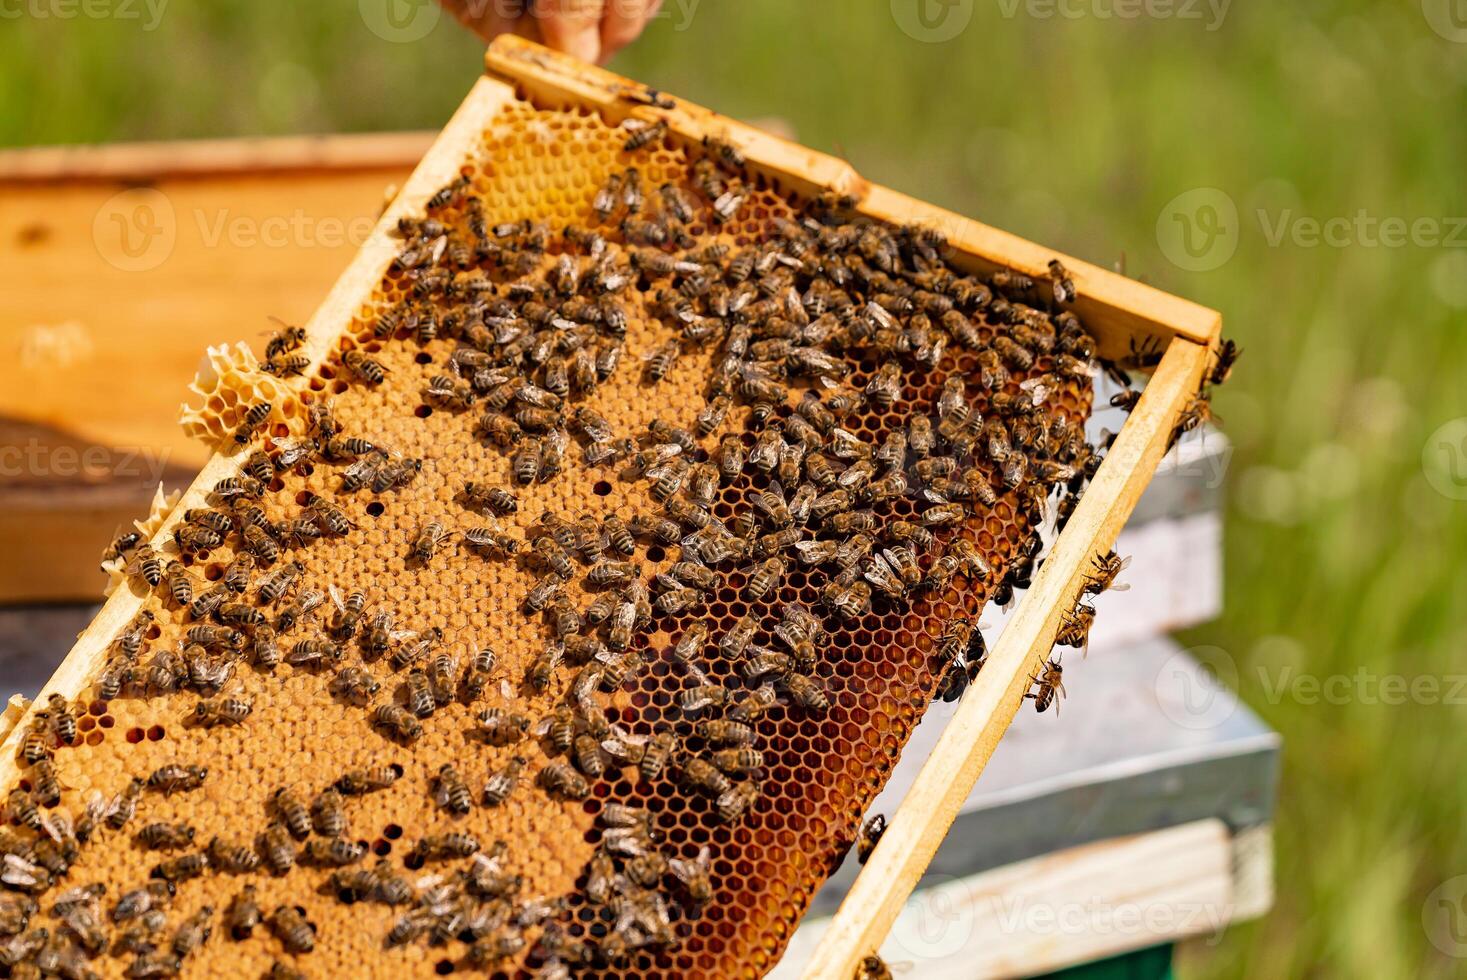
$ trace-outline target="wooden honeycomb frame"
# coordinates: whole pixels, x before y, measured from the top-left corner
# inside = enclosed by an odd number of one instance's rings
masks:
[[[1219,314],[1076,260],[1064,258],[1082,297],[1074,307],[1097,340],[1101,357],[1122,358],[1134,343],[1159,342],[1165,351],[1151,382],[974,683],[807,967],[807,977],[847,978],[861,957],[877,948],[1020,704],[1036,664],[1050,650],[1060,619],[1072,603],[1093,555],[1107,551],[1166,450],[1176,419],[1199,386],[1220,331]],[[488,54],[489,76],[479,81],[387,212],[375,233],[307,326],[306,355],[320,365],[380,281],[396,246],[386,232],[401,216],[419,214],[431,193],[455,176],[465,153],[493,119],[522,92],[540,106],[590,108],[614,124],[628,117],[666,120],[676,138],[694,143],[713,135],[740,147],[753,169],[800,195],[829,191],[855,196],[860,214],[878,220],[934,226],[945,234],[961,264],[976,272],[1006,268],[1041,277],[1055,252],[864,181],[843,161],[796,146],[679,100],[670,109],[649,105],[645,87],[515,38],[504,38]],[[134,616],[141,602],[129,589],[115,593],[41,692],[76,697],[96,670],[117,630]],[[202,506],[210,486],[237,470],[240,453],[213,457],[154,538],[162,543],[188,507]],[[7,783],[16,778],[15,751],[24,718],[8,711],[10,728],[0,756],[0,774]]]

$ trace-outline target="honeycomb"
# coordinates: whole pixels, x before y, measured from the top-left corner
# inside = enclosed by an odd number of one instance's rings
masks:
[[[155,494],[150,506],[149,513],[144,519],[133,521],[134,530],[144,539],[151,539],[157,532],[175,507],[182,494],[180,490],[165,491],[161,482],[155,489]],[[101,568],[108,576],[108,581],[104,589],[104,594],[110,597],[114,591],[124,583],[127,577],[126,570],[128,563],[124,555],[101,562]]]
[[[296,409],[290,391],[281,380],[265,372],[249,346],[239,343],[208,348],[203,362],[195,378],[188,386],[189,391],[202,400],[196,405],[182,404],[178,423],[189,436],[211,444],[222,442],[235,430],[249,406],[264,403],[272,405],[272,418],[286,418]]]
[[[465,332],[439,309],[431,329],[390,315],[432,294],[419,265],[399,260],[324,363],[288,398],[240,352],[210,351],[216,382],[195,385],[206,405],[186,422],[207,438],[227,440],[254,403],[273,402],[250,447],[280,459],[328,406],[341,433],[384,448],[405,478],[383,491],[341,489],[351,464],[312,454],[271,476],[257,504],[274,528],[325,498],[352,522],[347,534],[297,540],[255,575],[246,597],[290,562],[299,562],[298,585],[268,612],[361,589],[366,599],[358,635],[327,670],[265,665],[229,648],[197,659],[228,672],[201,693],[249,704],[243,725],[192,725],[201,692],[130,685],[104,699],[110,663],[76,703],[77,736],[66,743],[54,715],[34,728],[53,757],[60,802],[31,814],[21,799],[39,799],[41,774],[31,766],[13,794],[3,851],[34,865],[49,833],[64,840],[138,778],[169,765],[208,767],[198,789],[144,793],[123,830],[98,826],[70,857],[23,927],[1,915],[0,963],[63,962],[73,975],[309,976],[454,974],[727,977],[762,975],[777,960],[816,890],[843,857],[925,707],[979,667],[939,653],[957,626],[1024,583],[1037,554],[1037,524],[1054,483],[1077,494],[1084,472],[1005,483],[997,450],[971,464],[997,492],[991,505],[972,504],[915,552],[924,586],[843,614],[832,608],[832,568],[789,558],[787,574],[763,597],[752,596],[757,559],[711,562],[712,590],[676,615],[657,611],[601,664],[627,667],[619,685],[592,693],[603,718],[579,717],[604,771],[580,800],[549,790],[547,769],[583,765],[537,725],[519,744],[495,745],[475,736],[480,711],[501,708],[537,722],[574,701],[579,666],[567,660],[538,670],[558,609],[527,616],[525,598],[550,578],[532,541],[552,521],[664,515],[658,484],[624,458],[592,465],[585,450],[630,437],[650,455],[668,428],[693,429],[724,355],[724,336],[687,342],[669,366],[652,355],[686,333],[663,295],[675,278],[645,267],[621,297],[626,319],[622,364],[592,390],[566,398],[564,414],[589,407],[609,422],[613,440],[570,440],[557,475],[523,484],[513,470],[528,440],[500,447],[478,421],[488,395],[462,405],[441,383]],[[592,207],[610,178],[638,167],[653,215],[663,185],[676,186],[697,209],[683,230],[696,246],[727,245],[729,258],[789,237],[789,221],[816,220],[841,204],[800,200],[757,176],[745,175],[748,197],[731,221],[716,222],[699,185],[718,151],[657,139],[628,152],[629,131],[587,111],[541,109],[521,100],[503,110],[430,212],[448,230],[483,221],[502,242],[533,232],[516,221],[548,225],[545,247],[506,257],[489,248],[467,263],[493,280],[495,297],[516,296],[512,283],[557,283],[572,249],[560,229],[598,226],[614,254],[624,254],[624,229],[600,223]],[[678,456],[699,465],[735,445],[756,453],[770,432],[798,432],[806,397],[834,404],[904,364],[890,395],[852,398],[838,426],[865,449],[835,464],[840,474],[919,415],[935,417],[944,391],[958,391],[982,417],[999,414],[998,400],[1044,402],[1057,431],[1083,423],[1092,390],[1084,374],[1057,374],[1061,353],[1032,353],[991,390],[980,384],[982,351],[1018,332],[995,300],[967,318],[973,336],[929,353],[930,366],[870,341],[841,350],[831,384],[792,378],[776,403],[743,397]],[[213,838],[266,852],[258,837],[282,815],[274,794],[283,786],[307,803],[349,771],[385,766],[400,777],[381,791],[345,797],[345,840],[365,855],[347,871],[384,863],[413,883],[413,903],[345,902],[328,866],[229,873],[217,859],[201,875],[178,882],[148,953],[124,952],[109,914],[120,896],[144,884],[160,861],[205,851]],[[474,835],[492,870],[521,877],[512,903],[477,907],[520,946],[493,963],[477,959],[468,920],[433,919],[439,928],[396,945],[387,938],[410,909],[435,906],[435,889],[460,887],[472,860],[423,861],[414,842],[446,832]],[[459,673],[486,647],[496,660],[482,695],[438,704],[409,745],[370,721],[376,705],[412,705],[412,673],[363,652],[359,641],[380,612],[391,612],[394,652],[436,635]],[[759,788],[748,810],[725,820],[716,797],[693,786],[692,767],[717,752],[697,725],[730,709],[685,710],[686,692],[708,684],[741,699],[756,691],[777,695],[751,722],[762,765],[729,781]],[[134,554],[126,578],[153,619],[138,621],[136,666],[155,665],[199,623],[169,597],[168,580],[149,588]],[[707,512],[727,526],[748,531],[753,499],[790,472],[747,465],[717,485]],[[485,555],[457,536],[492,519],[463,497],[467,482],[514,490],[518,508],[497,518],[498,532],[519,542],[517,557]],[[60,891],[101,883],[106,950],[85,958],[53,904]],[[793,649],[775,628],[796,609],[811,611],[823,632],[798,668],[750,677],[751,651]],[[237,534],[189,554],[160,545],[162,561],[180,560],[198,596],[221,583],[243,547]],[[314,949],[299,952],[300,931],[261,924],[243,941],[231,937],[223,916],[247,885],[263,911],[302,915]],[[940,503],[909,490],[869,500],[872,533],[887,548],[895,520],[919,522]],[[633,558],[640,582],[677,573],[695,541],[638,537]],[[693,867],[706,858],[710,895],[699,901],[671,869],[646,871],[612,841],[627,841]],[[338,613],[328,600],[278,637],[281,649],[330,637]],[[562,595],[583,614],[618,589],[587,584],[588,565],[574,555]],[[179,852],[147,851],[135,835],[158,821],[192,827],[192,843]],[[443,764],[453,763],[475,797],[465,813],[451,813],[434,794]],[[936,577],[937,565],[959,539],[970,542],[989,570]],[[369,708],[342,697],[337,670],[360,667],[379,687]],[[519,756],[525,767],[501,806],[486,806],[480,788]],[[611,827],[627,806],[646,809],[652,829],[642,836]],[[754,626],[743,658],[725,657],[719,643],[743,621]],[[1044,432],[1026,431],[1021,452],[1060,468]],[[664,766],[637,764],[665,731],[678,737]],[[556,322],[552,329],[607,347],[608,333]],[[183,928],[202,913],[213,935],[193,949]],[[1047,284],[993,284],[1042,305]],[[619,878],[609,898],[592,880],[607,859]],[[701,626],[709,641],[684,659],[674,647]],[[347,364],[364,355],[383,369],[378,385]],[[448,541],[415,548],[435,521]],[[403,244],[442,250],[437,237]],[[41,824],[65,812],[72,828]],[[187,955],[170,961],[175,935]]]

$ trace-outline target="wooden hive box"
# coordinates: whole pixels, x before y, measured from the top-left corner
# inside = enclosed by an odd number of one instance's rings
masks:
[[[879,222],[936,229],[947,238],[951,262],[964,271],[1046,277],[1055,252],[862,180],[848,165],[518,39],[504,37],[489,50],[487,69],[304,331],[309,384],[287,386],[305,399],[353,399],[341,368],[341,351],[370,343],[370,323],[399,243],[390,234],[400,218],[420,216],[431,196],[463,173],[495,174],[499,167],[527,166],[558,213],[585,213],[594,186],[565,181],[559,139],[604,146],[626,137],[625,119],[667,123],[669,149],[654,153],[648,173],[679,165],[709,137],[735,146],[759,180],[759,206],[778,214],[781,193],[806,201],[826,193],[851,197],[856,215]],[[1100,358],[1120,361],[1140,347],[1161,351],[1148,384],[942,737],[810,962],[808,977],[846,978],[877,947],[1014,714],[1100,555],[1105,554],[1154,471],[1212,362],[1221,324],[1218,313],[1061,255],[1080,293],[1073,308],[1094,337]],[[821,678],[848,695],[840,709],[847,734],[826,731],[826,722],[793,718],[790,730],[816,754],[840,743],[863,753],[819,789],[839,812],[833,820],[806,810],[798,796],[759,814],[761,833],[788,833],[791,844],[737,874],[755,896],[757,908],[712,910],[679,933],[696,953],[642,953],[611,973],[759,974],[773,962],[826,869],[819,861],[843,847],[917,713],[938,679],[922,658],[954,615],[977,615],[988,592],[977,587],[921,604],[923,619],[892,613],[871,630],[843,634],[840,667],[822,671]],[[255,677],[245,678],[259,718],[280,749],[221,735],[250,767],[292,766],[357,765],[388,758],[380,741],[357,745],[359,719],[337,706],[316,709],[303,696],[324,693],[324,680],[294,674],[289,695]],[[78,791],[113,787],[123,771],[114,733],[138,732],[136,751],[146,762],[208,760],[211,752],[190,734],[166,733],[154,747],[145,722],[163,732],[147,703],[95,702],[85,747],[61,754]],[[546,839],[524,872],[537,888],[566,887],[578,877],[601,803],[545,809],[528,826]],[[85,696],[119,631],[155,597],[126,586],[117,590],[40,695]],[[377,589],[465,589],[466,615],[444,625],[459,631],[514,609],[529,580],[510,570],[483,575],[453,570],[418,576],[393,564],[401,583],[375,582]],[[194,419],[201,434],[226,437],[254,398],[274,389],[245,363],[216,390],[216,405]],[[691,415],[698,380],[690,374],[642,399],[638,388],[607,386],[598,405],[619,418],[660,407]],[[162,550],[190,507],[204,508],[216,483],[236,475],[249,447],[214,455],[152,538]],[[171,813],[209,825],[203,804],[252,814],[278,773],[269,772],[254,787],[210,785],[200,803],[178,802]],[[873,657],[910,643],[912,667],[886,689],[846,687],[862,668],[865,642]],[[319,967],[401,969],[368,937],[330,946],[313,962]],[[269,955],[217,942],[200,953],[202,969],[257,970]],[[530,666],[535,653],[525,638],[502,632],[495,641],[511,677]],[[439,455],[455,453],[444,413],[418,412],[430,437],[392,427],[392,437],[440,440]],[[404,498],[404,514],[389,513],[373,541],[409,532],[428,501]],[[376,557],[309,558],[310,569],[383,574]],[[531,161],[485,156],[485,133],[543,127],[547,137],[486,145]],[[584,508],[589,496],[532,487],[524,495],[539,507]],[[19,778],[15,754],[30,720],[16,717],[0,767],[6,786]],[[282,434],[298,432],[306,401],[276,401],[272,426]],[[679,842],[687,848],[709,839],[732,853],[750,844],[751,831],[736,828]],[[381,933],[388,913],[358,905],[352,914]],[[629,717],[660,694],[616,694]],[[360,815],[403,828],[387,805],[373,802]],[[312,917],[330,926],[347,914],[310,900]],[[518,217],[513,200],[492,197],[493,219]],[[411,393],[384,386],[397,408],[411,408]],[[455,751],[444,734],[427,739],[439,754]],[[452,495],[446,483],[428,484],[440,505]],[[382,355],[394,372],[410,371],[412,362]],[[323,485],[310,475],[300,480],[298,497]],[[1090,397],[1084,392],[1065,404],[1082,414]],[[143,868],[141,858],[119,857],[128,870]],[[694,816],[668,825],[704,827]],[[374,842],[391,851],[390,833]],[[324,739],[332,752],[311,751]]]

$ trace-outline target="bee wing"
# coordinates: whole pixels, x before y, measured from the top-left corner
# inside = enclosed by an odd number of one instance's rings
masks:
[[[72,822],[69,814],[63,809],[59,808],[50,812],[41,815],[42,829],[56,844],[72,838]]]
[[[395,630],[389,632],[389,637],[393,642],[400,643],[405,642],[408,640],[418,638],[422,635],[421,631],[411,630]]]
[[[345,603],[342,595],[335,583],[328,584],[328,592],[331,600],[339,611],[345,612]]]
[[[537,737],[542,737],[548,733],[554,721],[553,715],[546,715],[534,724],[530,730],[531,734]]]

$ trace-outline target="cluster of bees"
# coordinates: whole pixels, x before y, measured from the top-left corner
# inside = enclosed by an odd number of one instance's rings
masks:
[[[744,212],[753,184],[735,147],[710,139],[683,185],[648,187],[636,165],[615,171],[591,202],[597,224],[554,229],[525,220],[492,226],[467,176],[451,182],[397,229],[403,244],[390,270],[407,295],[372,324],[378,342],[452,343],[420,387],[424,408],[467,416],[485,443],[507,456],[507,480],[466,482],[455,498],[463,513],[426,520],[403,544],[404,560],[429,566],[452,545],[535,573],[521,610],[546,639],[521,681],[536,695],[568,676],[564,698],[538,722],[502,705],[477,711],[472,737],[517,753],[474,787],[454,760],[430,775],[432,799],[450,818],[501,805],[525,782],[572,801],[631,768],[646,782],[670,777],[729,824],[757,807],[766,760],[758,721],[769,708],[820,716],[832,707],[819,652],[832,631],[970,582],[1005,604],[1041,562],[1038,533],[1000,573],[962,529],[1004,497],[1037,529],[1056,496],[1062,524],[1103,456],[1053,396],[1099,373],[1092,340],[1071,311],[1076,289],[1059,261],[1045,280],[1003,271],[981,278],[954,271],[938,233],[856,220],[850,200],[822,196],[792,218],[771,218],[763,241],[738,248],[717,235]],[[0,962],[12,970],[90,977],[87,959],[107,948],[135,954],[128,976],[170,976],[211,933],[214,911],[206,907],[163,935],[174,883],[205,873],[285,875],[298,863],[333,869],[327,886],[340,899],[403,907],[384,944],[466,942],[465,964],[494,969],[531,952],[548,978],[678,944],[674,921],[698,916],[714,894],[709,851],[668,848],[651,810],[611,801],[601,809],[583,897],[610,926],[583,938],[565,929],[566,899],[522,899],[507,847],[458,831],[420,838],[408,865],[457,864],[412,883],[347,836],[343,798],[391,786],[401,769],[348,773],[307,803],[282,788],[272,799],[271,820],[249,841],[196,843],[191,827],[150,822],[136,834],[140,847],[188,852],[164,860],[106,914],[99,889],[70,889],[53,903],[56,930],[27,929],[38,903],[97,829],[122,830],[147,791],[188,791],[207,773],[168,765],[71,821],[57,805],[51,746],[75,740],[75,719],[59,697],[48,704],[23,748],[30,789],[10,793],[10,817],[37,834],[7,845],[0,910]],[[343,429],[327,399],[316,399],[297,437],[268,438],[271,404],[249,406],[231,439],[248,451],[238,474],[214,485],[209,507],[186,511],[167,549],[126,534],[107,550],[184,621],[178,648],[145,649],[159,615],[146,609],[118,633],[95,687],[99,699],[196,693],[192,724],[246,725],[253,705],[226,693],[238,665],[331,673],[329,691],[384,736],[411,746],[440,707],[514,692],[492,649],[481,648],[461,666],[442,629],[395,630],[395,613],[360,590],[310,582],[299,550],[357,533],[353,500],[410,487],[425,463]],[[677,335],[639,358],[644,381],[656,385],[695,351],[712,354],[703,405],[693,418],[623,434],[584,401],[620,369],[636,298]],[[561,475],[573,445],[586,463],[644,483],[659,510],[626,518],[544,513],[522,534],[504,519],[520,510],[520,489]],[[684,677],[673,720],[641,733],[617,725],[608,700],[664,654]],[[223,912],[224,931],[238,941],[263,922],[289,955],[311,951],[316,929],[294,905],[263,914],[247,884]],[[935,642],[936,698],[955,700],[981,669],[987,651],[977,623],[960,617]],[[285,518],[265,506],[286,473],[334,471],[335,494],[308,493]],[[268,343],[264,368],[282,377],[305,372],[304,331],[287,326]],[[372,390],[387,382],[387,367],[348,340],[336,356],[338,376]],[[732,581],[749,610],[724,630],[698,617]],[[1063,623],[1060,645],[1084,646],[1095,608],[1081,599]],[[930,402],[916,394],[961,351],[975,358],[976,377],[947,374]],[[1056,658],[1027,694],[1043,712],[1063,690]],[[794,569],[818,584],[819,603],[777,602]],[[1113,555],[1099,557],[1085,594],[1109,588],[1126,563]],[[222,548],[231,556],[215,584],[195,580],[190,566]],[[668,137],[660,123],[632,131],[624,149],[633,156]],[[865,415],[893,411],[906,419],[874,440],[859,424]],[[648,634],[683,623],[665,652],[650,649]],[[552,756],[526,780],[530,737]],[[677,556],[649,575],[643,560],[653,549]],[[384,694],[379,661],[402,680]],[[873,824],[862,837],[863,859],[881,832]],[[877,365],[852,385],[853,364]]]

